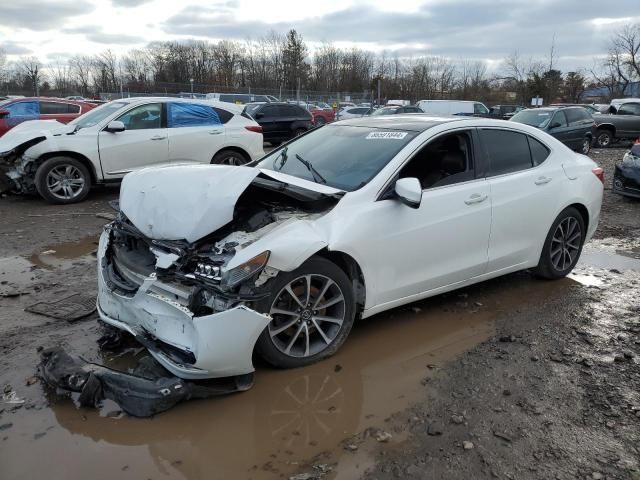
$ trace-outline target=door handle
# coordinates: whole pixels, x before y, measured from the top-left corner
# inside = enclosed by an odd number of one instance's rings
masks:
[[[541,185],[549,183],[552,179],[553,178],[542,176],[535,181],[536,186],[537,185]]]
[[[488,195],[482,195],[475,193],[477,194],[472,194],[466,201],[465,199],[465,204],[470,205],[480,203],[484,201],[488,198]]]
[[[221,130],[213,130],[208,132],[210,133],[208,134],[215,135],[219,135],[223,133],[223,131]]]
[[[155,137],[151,137],[150,140],[162,140],[166,139],[166,136],[153,136]]]

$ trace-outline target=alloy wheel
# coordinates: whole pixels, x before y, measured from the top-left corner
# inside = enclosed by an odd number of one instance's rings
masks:
[[[57,198],[64,200],[71,200],[80,194],[84,188],[85,184],[85,179],[81,171],[76,167],[72,165],[58,165],[50,170],[47,174],[46,179],[47,188],[51,194]]]
[[[268,331],[273,343],[278,350],[288,356],[302,358],[315,355],[323,351],[331,345],[338,335],[344,322],[347,309],[343,293],[337,283],[323,275],[309,274],[294,279],[280,290],[273,301],[270,311],[272,319],[268,327]]]
[[[588,154],[590,150],[591,142],[589,138],[585,138],[583,141],[582,148],[582,154],[586,155],[587,154]]]
[[[580,225],[574,217],[567,217],[559,223],[553,236],[550,249],[551,262],[556,270],[561,272],[572,266],[576,260],[580,249],[582,237],[582,233]]]

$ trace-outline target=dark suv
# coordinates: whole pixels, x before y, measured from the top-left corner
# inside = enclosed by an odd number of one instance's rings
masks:
[[[593,118],[584,107],[548,107],[546,108],[537,108],[524,110],[514,115],[510,120],[539,128],[559,140],[570,148],[584,154],[589,153],[593,137],[595,123]]]
[[[299,105],[280,102],[274,102],[270,103],[250,103],[245,106],[244,112],[249,115],[259,123],[262,127],[264,140],[275,146],[296,136],[300,135],[313,128],[312,116],[310,112]]]

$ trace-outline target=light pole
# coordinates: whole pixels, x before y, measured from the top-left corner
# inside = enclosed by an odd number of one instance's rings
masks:
[[[194,97],[193,93],[194,95],[194,79],[192,78],[190,78],[191,92],[191,97],[192,99]]]

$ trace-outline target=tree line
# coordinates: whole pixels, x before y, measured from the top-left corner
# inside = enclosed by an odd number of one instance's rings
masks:
[[[489,72],[486,62],[433,56],[402,57],[392,52],[377,53],[356,48],[343,49],[326,42],[311,52],[301,35],[293,29],[284,34],[273,32],[258,40],[209,42],[205,41],[175,41],[153,42],[140,49],[133,49],[120,56],[109,50],[93,55],[76,55],[64,61],[57,59],[45,65],[36,57],[21,57],[10,63],[0,51],[0,85],[3,91],[33,94],[79,95],[96,97],[104,92],[175,93],[193,88],[197,91],[235,91],[278,94],[289,97],[299,94],[334,95],[338,92],[347,93],[363,98],[376,98],[379,87],[381,98],[409,99],[450,98],[526,104],[537,95],[548,101],[579,102],[586,87],[605,86],[610,97],[620,96],[631,82],[640,80],[640,23],[626,26],[610,38],[606,57],[594,59],[594,65],[579,70],[563,72],[558,68],[555,38],[551,43],[548,54],[539,58],[525,58],[516,51],[506,56],[497,71]]]

